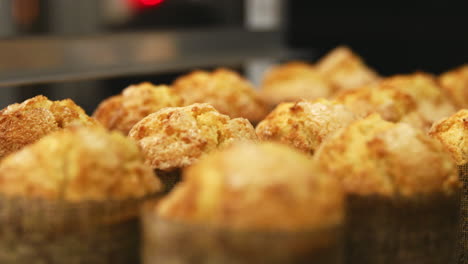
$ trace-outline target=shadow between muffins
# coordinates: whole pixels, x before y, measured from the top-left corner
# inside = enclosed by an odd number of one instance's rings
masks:
[[[164,185],[164,189],[163,194],[168,194],[177,184],[177,183],[181,181],[182,177],[182,168],[175,168],[175,169],[168,171],[161,170],[157,169],[154,170],[157,176],[163,184]]]

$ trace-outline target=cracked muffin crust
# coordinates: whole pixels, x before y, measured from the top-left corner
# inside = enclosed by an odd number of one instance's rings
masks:
[[[452,156],[458,165],[462,165],[468,163],[468,109],[464,109],[459,111],[453,115],[438,122],[434,123],[434,124],[429,133],[429,135],[441,142],[444,146],[452,155]]]
[[[204,154],[219,148],[227,146],[238,140],[255,140],[256,137],[254,129],[247,119],[241,118],[234,118],[232,119],[225,115],[221,114],[209,104],[195,104],[185,107],[172,107],[162,109],[146,117],[136,124],[130,131],[129,136],[137,141],[145,156],[147,163],[155,169],[167,171],[188,166],[197,160]]]
[[[261,120],[267,113],[267,108],[254,89],[253,85],[237,73],[227,69],[221,68],[212,72],[202,71],[198,70],[178,78],[173,84],[173,88],[185,101],[187,105],[195,103],[209,103],[221,113],[233,117],[242,117],[254,122]]]
[[[312,230],[316,228],[333,226],[342,222],[343,216],[343,193],[339,183],[334,179],[321,174],[315,167],[309,157],[289,147],[269,142],[258,143],[250,142],[245,142],[220,151],[209,154],[184,172],[184,180],[166,197],[161,201],[156,209],[160,217],[179,221],[204,225],[226,227],[234,229],[263,230]]]
[[[71,99],[67,99],[59,101],[51,101],[45,96],[40,95],[29,99],[19,104],[12,104],[0,111],[0,159],[11,153],[16,151],[29,144],[33,143],[44,136],[54,131],[73,126],[99,126],[98,122],[86,114],[83,109],[74,103]]]
[[[320,74],[314,66],[305,62],[295,61],[274,67],[267,72],[263,80],[260,93],[264,101],[270,106],[274,106],[282,102],[294,101],[303,99],[310,100],[329,97],[333,94],[334,90],[333,86]]]
[[[352,124],[336,133],[321,145],[314,158],[317,163],[321,168],[332,176],[338,178],[343,184],[344,189],[349,193],[361,195],[378,194],[388,196],[399,194],[405,196],[438,192],[445,192],[450,193],[456,191],[460,185],[458,180],[456,164],[452,160],[450,156],[438,142],[434,140],[421,131],[403,123],[392,123],[385,121],[376,113],[366,118],[352,123]]]
[[[49,134],[36,142],[5,158],[0,164],[0,193],[9,196],[74,201],[97,200],[137,198],[153,193],[161,188],[159,180],[155,177],[152,169],[144,164],[144,160],[135,142],[116,132],[108,132],[101,128],[95,128],[73,127]]]
[[[260,122],[256,128],[256,133],[260,140],[274,141],[283,143],[309,154],[313,154],[320,144],[333,132],[355,120],[356,116],[344,106],[335,102],[323,99],[319,99],[314,101],[306,101],[304,100],[293,103],[283,103],[277,106],[264,120]]]
[[[339,46],[331,51],[318,61],[316,65],[317,71],[338,90],[344,90],[357,88],[361,86],[373,83],[378,81],[379,77],[377,73],[366,65],[362,59],[349,48],[345,46]]]
[[[93,115],[97,120],[101,122],[104,126],[110,130],[116,130],[121,132],[125,135],[127,135],[131,128],[139,121],[148,115],[164,107],[174,107],[183,105],[183,101],[169,86],[163,85],[154,85],[148,82],[143,82],[143,83],[132,85],[123,90],[121,94],[109,98],[100,103]]]

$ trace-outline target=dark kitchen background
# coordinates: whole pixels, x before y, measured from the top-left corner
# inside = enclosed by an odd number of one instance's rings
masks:
[[[455,66],[468,62],[468,1],[341,1],[330,1],[290,1],[289,17],[290,23],[287,31],[290,45],[294,47],[314,47],[318,54],[322,54],[331,47],[341,44],[349,45],[371,65],[384,75],[410,72],[418,70],[440,73]]]
[[[0,8],[0,108],[41,93],[55,100],[70,97],[90,113],[102,99],[119,92],[129,84],[144,81],[159,83],[170,83],[177,76],[196,68],[231,67],[245,74],[255,82],[259,80],[263,71],[276,62],[294,59],[303,59],[313,61],[335,46],[342,44],[348,45],[364,58],[367,63],[383,75],[389,75],[422,70],[438,74],[468,61],[468,1],[453,2],[439,1],[412,2],[394,1],[374,1],[366,4],[357,1],[239,0],[52,0],[1,0]]]

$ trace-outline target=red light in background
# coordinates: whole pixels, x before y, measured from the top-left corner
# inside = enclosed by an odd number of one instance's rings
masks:
[[[159,5],[166,1],[164,0],[128,0],[128,3],[134,8],[138,9],[151,8]]]
[[[140,3],[145,6],[155,6],[162,3],[163,2],[165,1],[163,0],[139,0]]]

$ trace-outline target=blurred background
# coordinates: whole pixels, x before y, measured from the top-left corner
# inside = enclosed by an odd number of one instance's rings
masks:
[[[357,2],[280,0],[35,0],[0,0],[0,108],[15,102],[19,102],[41,93],[52,99],[72,98],[90,114],[104,97],[118,93],[129,84],[144,81],[151,81],[155,83],[170,83],[177,76],[197,68],[210,69],[220,66],[231,67],[244,74],[255,83],[259,82],[264,71],[275,63],[295,59],[313,61],[337,45],[343,44],[348,45],[365,59],[368,65],[385,75],[423,70],[437,74],[468,62],[468,1],[450,3],[441,1],[426,1],[419,4],[394,1],[376,1],[362,5]]]

